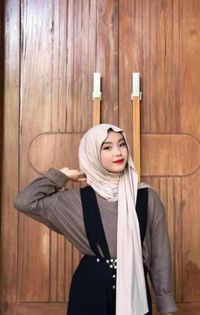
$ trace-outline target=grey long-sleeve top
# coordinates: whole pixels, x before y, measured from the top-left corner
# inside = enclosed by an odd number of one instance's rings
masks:
[[[46,175],[38,178],[26,187],[16,198],[14,202],[15,208],[27,215],[41,222],[55,231],[64,235],[83,254],[94,255],[89,245],[86,234],[83,220],[82,207],[79,189],[61,190],[68,180],[67,176],[58,170],[51,168]],[[143,256],[143,261],[149,273],[155,293],[157,308],[160,313],[171,313],[176,311],[176,307],[172,289],[171,261],[169,241],[163,206],[157,193],[152,189],[148,187],[148,216],[146,232],[142,250]],[[97,200],[108,245],[111,257],[116,258],[117,254],[117,202],[109,202],[96,193]]]

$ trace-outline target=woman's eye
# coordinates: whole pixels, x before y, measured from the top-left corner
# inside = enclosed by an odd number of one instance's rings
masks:
[[[104,145],[103,150],[110,150],[111,148],[111,146],[105,146]]]
[[[125,142],[121,142],[123,143],[120,143],[120,147],[122,147],[126,145]]]

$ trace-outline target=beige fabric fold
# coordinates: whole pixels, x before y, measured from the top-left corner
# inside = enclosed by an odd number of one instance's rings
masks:
[[[126,138],[125,132],[121,129],[115,126],[108,124],[101,124],[92,128],[85,134],[81,140],[79,148],[79,157],[80,169],[87,175],[87,183],[101,196],[110,202],[118,200],[118,215],[117,238],[117,277],[116,300],[116,315],[143,315],[148,312],[148,307],[142,257],[142,250],[139,227],[136,211],[136,202],[138,186],[138,178]],[[121,132],[125,139],[129,153],[127,166],[123,173],[111,173],[104,169],[100,162],[100,152],[101,146],[108,134],[109,128],[116,132]]]

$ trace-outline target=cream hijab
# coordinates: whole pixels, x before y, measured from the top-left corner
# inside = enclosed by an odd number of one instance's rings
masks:
[[[129,153],[127,166],[123,173],[111,173],[104,169],[100,162],[100,152],[101,146],[108,134],[108,129],[122,133],[127,145],[129,152],[130,152],[124,131],[118,127],[108,124],[100,124],[92,128],[85,134],[81,140],[79,148],[79,155],[80,169],[87,175],[87,183],[101,196],[111,202],[118,200],[118,215],[117,238],[117,277],[116,300],[116,315],[145,315],[148,311],[148,307],[144,274],[142,256],[142,249],[140,236],[139,225],[135,208],[138,188],[138,178],[133,161]]]

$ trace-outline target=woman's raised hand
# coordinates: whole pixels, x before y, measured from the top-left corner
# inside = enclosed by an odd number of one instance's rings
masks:
[[[69,179],[73,181],[82,182],[86,181],[86,174],[85,176],[84,172],[80,171],[81,170],[70,169],[66,167],[63,168],[59,170],[66,175]]]

